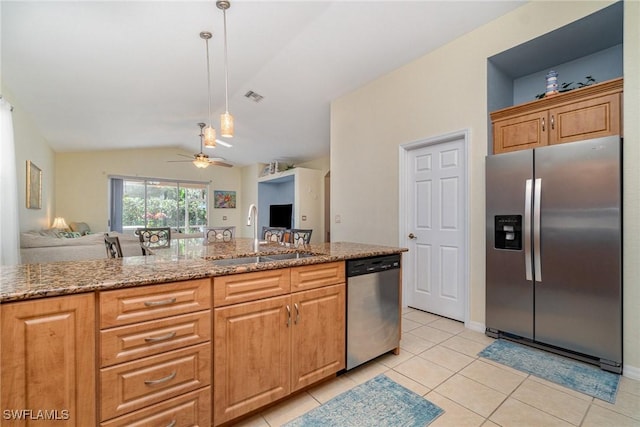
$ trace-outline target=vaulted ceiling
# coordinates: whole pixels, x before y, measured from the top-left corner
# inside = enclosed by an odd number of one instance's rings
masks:
[[[224,110],[223,17],[213,1],[3,1],[1,5],[1,67],[2,89],[9,92],[54,150],[59,152],[152,147],[178,147],[194,152],[200,151],[199,122],[209,122],[205,46],[199,34],[202,30],[214,32],[210,44],[213,92],[212,105],[214,126],[219,128],[218,117]],[[241,165],[274,160],[297,162],[329,154],[329,102],[524,4],[520,1],[255,1],[233,0],[227,13],[229,85],[229,110],[235,116],[236,130],[231,149],[219,146],[207,153]],[[257,103],[244,96],[250,90],[265,97]]]

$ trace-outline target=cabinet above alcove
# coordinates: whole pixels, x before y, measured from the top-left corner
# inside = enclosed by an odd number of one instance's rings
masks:
[[[592,14],[553,31],[487,58],[487,109],[488,113],[535,100],[537,95],[545,92],[545,76],[551,68],[559,73],[558,81],[560,84],[574,82],[576,88],[578,82],[586,82],[586,76],[592,76],[598,83],[623,76],[623,25],[624,1],[619,1]],[[493,137],[489,115],[487,113],[488,132],[488,143],[487,152],[491,154]],[[553,3],[549,3],[549,13],[553,14]]]

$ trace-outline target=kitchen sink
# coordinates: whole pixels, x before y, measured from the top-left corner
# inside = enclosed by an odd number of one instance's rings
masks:
[[[306,253],[296,252],[294,253],[287,253],[266,255],[254,256],[247,256],[232,258],[219,259],[211,261],[214,265],[225,266],[233,265],[252,264],[266,262],[280,261],[284,260],[301,259],[316,256],[312,253]]]
[[[231,258],[212,260],[213,264],[223,266],[233,265],[248,264],[258,263],[268,261],[264,256],[247,256],[243,257]]]
[[[316,256],[316,254],[310,253],[296,252],[294,253],[284,253],[280,254],[266,255],[261,257],[268,261],[282,260],[301,259]]]

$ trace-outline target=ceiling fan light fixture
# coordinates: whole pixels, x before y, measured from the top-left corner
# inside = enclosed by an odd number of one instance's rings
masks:
[[[221,114],[221,136],[229,138],[229,137],[233,137],[234,131],[234,117],[228,112],[224,112],[226,113]]]
[[[198,168],[206,168],[208,167],[210,163],[205,159],[198,158],[194,160],[193,159],[193,164]]]

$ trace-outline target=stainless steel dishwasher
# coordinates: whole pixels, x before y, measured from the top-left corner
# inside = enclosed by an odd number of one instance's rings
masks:
[[[347,260],[346,268],[347,278],[347,316],[346,369],[348,370],[399,347],[400,335],[400,294],[399,290],[400,270],[400,255],[390,255],[352,260]]]

